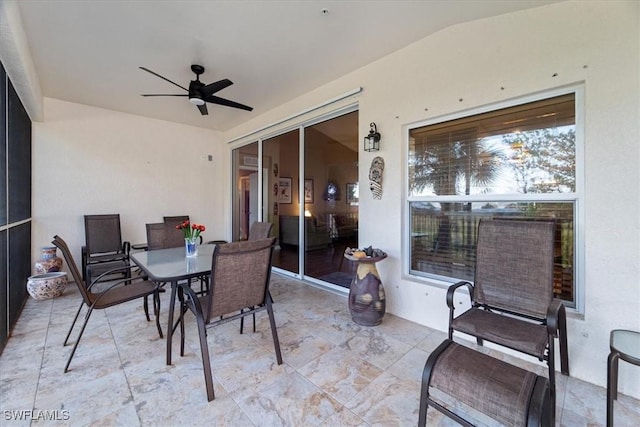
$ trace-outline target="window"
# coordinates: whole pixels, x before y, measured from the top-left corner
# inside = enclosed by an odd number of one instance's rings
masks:
[[[576,163],[576,92],[556,96],[449,120],[423,124],[408,130],[408,163],[409,269],[411,275],[440,278],[447,281],[473,280],[477,226],[480,219],[503,217],[532,220],[553,220],[557,226],[553,293],[570,306],[576,307],[576,222],[578,202]]]

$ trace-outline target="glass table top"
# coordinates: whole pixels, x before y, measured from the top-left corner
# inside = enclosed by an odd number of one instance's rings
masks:
[[[205,244],[198,247],[198,256],[194,257],[185,257],[185,247],[180,247],[132,253],[131,258],[135,264],[139,267],[155,281],[173,281],[181,279],[205,274],[211,271],[212,263],[212,256],[215,246],[212,244]]]
[[[640,364],[640,332],[638,332],[627,330],[613,330],[611,333],[610,345],[612,351],[616,351],[634,360],[636,360],[631,363]]]

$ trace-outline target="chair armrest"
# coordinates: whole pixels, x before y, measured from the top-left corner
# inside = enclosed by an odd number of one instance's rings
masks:
[[[87,290],[89,290],[105,276],[111,274],[115,272],[129,270],[134,268],[138,266],[129,265],[129,266],[117,267],[106,271],[98,276],[88,285]],[[116,284],[133,281],[143,277],[141,276],[138,277],[129,277],[115,283]]]
[[[455,308],[454,307],[454,300],[453,302],[455,291],[462,286],[467,286],[469,293],[470,301],[472,301],[473,289],[473,285],[469,282],[465,281],[461,281],[452,285],[448,288],[446,297],[447,305],[452,312]]]
[[[129,256],[131,248],[131,245],[129,241],[124,241],[123,244],[123,252],[128,256]]]
[[[97,297],[92,304],[91,307],[95,306],[101,299],[102,297],[115,288],[120,287],[119,285],[126,282],[130,282],[132,280],[130,279],[123,279],[123,280],[113,283],[105,289],[99,293]],[[155,282],[155,286],[156,284],[154,292],[158,292],[158,286]],[[93,282],[92,285],[96,283],[97,282]]]
[[[194,312],[194,315],[202,317],[205,323],[207,323],[207,319],[205,318],[205,314],[202,309],[199,298],[190,286],[188,282],[178,282],[177,286],[182,292],[188,296],[188,300],[182,303],[186,305]]]
[[[566,322],[566,313],[564,305],[562,301],[558,299],[553,298],[547,310],[547,314],[546,318],[548,334],[557,337],[558,335],[558,331]]]

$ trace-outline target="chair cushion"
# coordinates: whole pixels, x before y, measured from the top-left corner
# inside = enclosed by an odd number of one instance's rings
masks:
[[[543,325],[477,308],[472,308],[453,320],[451,327],[455,330],[475,336],[537,357],[542,361],[548,342],[547,328]]]

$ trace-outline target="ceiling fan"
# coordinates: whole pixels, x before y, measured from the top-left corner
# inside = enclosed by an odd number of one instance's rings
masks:
[[[141,96],[147,97],[156,96],[169,96],[188,97],[190,102],[197,107],[202,115],[208,115],[206,102],[246,110],[252,112],[253,108],[236,102],[215,96],[213,94],[233,84],[229,79],[225,79],[206,85],[199,80],[199,75],[205,72],[204,66],[193,64],[190,69],[196,74],[196,79],[191,81],[188,89],[144,67],[138,67],[188,92],[187,94],[142,94]]]

